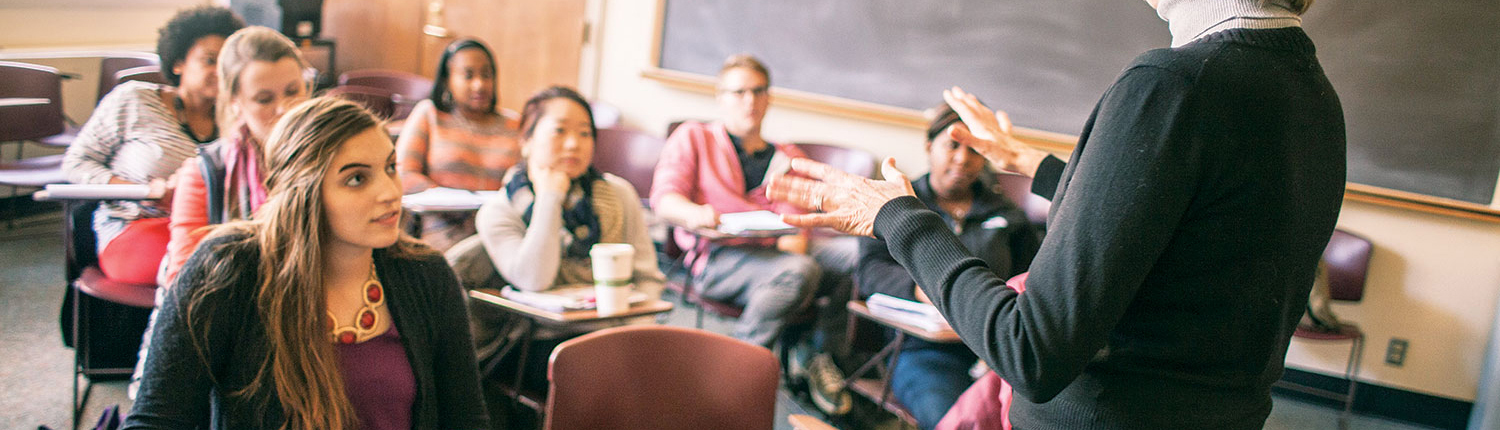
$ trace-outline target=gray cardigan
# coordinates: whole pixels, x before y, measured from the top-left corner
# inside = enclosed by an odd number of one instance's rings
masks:
[[[284,419],[274,392],[262,391],[247,399],[225,395],[248,385],[269,353],[264,326],[253,305],[257,280],[258,251],[251,235],[239,234],[215,238],[202,243],[184,268],[160,309],[137,401],[125,424],[125,429],[227,429],[278,428]],[[463,293],[452,271],[440,255],[422,246],[413,256],[394,256],[385,248],[373,252],[378,274],[389,298],[387,304],[408,356],[416,382],[416,396],[412,409],[413,429],[488,429],[488,419],[481,392]],[[184,307],[192,292],[206,288],[207,267],[217,262],[241,268],[234,284],[210,293],[202,304],[200,321],[184,321]],[[199,336],[207,353],[201,357],[196,352],[188,324],[206,331]]]

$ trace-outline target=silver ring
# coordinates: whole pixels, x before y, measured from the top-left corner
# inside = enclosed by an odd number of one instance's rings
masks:
[[[814,212],[823,212],[823,198],[824,197],[820,196],[815,199],[814,204]]]

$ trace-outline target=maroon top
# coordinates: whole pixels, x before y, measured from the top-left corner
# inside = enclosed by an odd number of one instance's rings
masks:
[[[381,430],[410,429],[412,412],[415,396],[415,379],[403,344],[396,328],[393,323],[386,332],[364,342],[349,344],[336,344],[348,396],[355,410],[362,428],[368,430]]]

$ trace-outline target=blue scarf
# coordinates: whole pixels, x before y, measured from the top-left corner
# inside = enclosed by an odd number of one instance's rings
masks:
[[[592,203],[593,186],[596,181],[603,180],[602,173],[591,165],[584,174],[573,180],[573,186],[581,189],[583,195],[579,202],[571,208],[563,212],[564,229],[574,238],[566,250],[566,256],[573,258],[588,258],[590,249],[600,241],[600,224]],[[513,200],[517,192],[524,189],[535,193],[524,162],[519,165],[517,172],[505,187],[507,196]],[[535,199],[530,203],[523,214],[523,223],[530,225]]]

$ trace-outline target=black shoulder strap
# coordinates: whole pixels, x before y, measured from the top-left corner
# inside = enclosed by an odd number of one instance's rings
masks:
[[[223,223],[225,192],[224,187],[225,167],[219,157],[219,145],[205,145],[199,150],[200,170],[204,183],[206,194],[206,206],[209,225]]]

